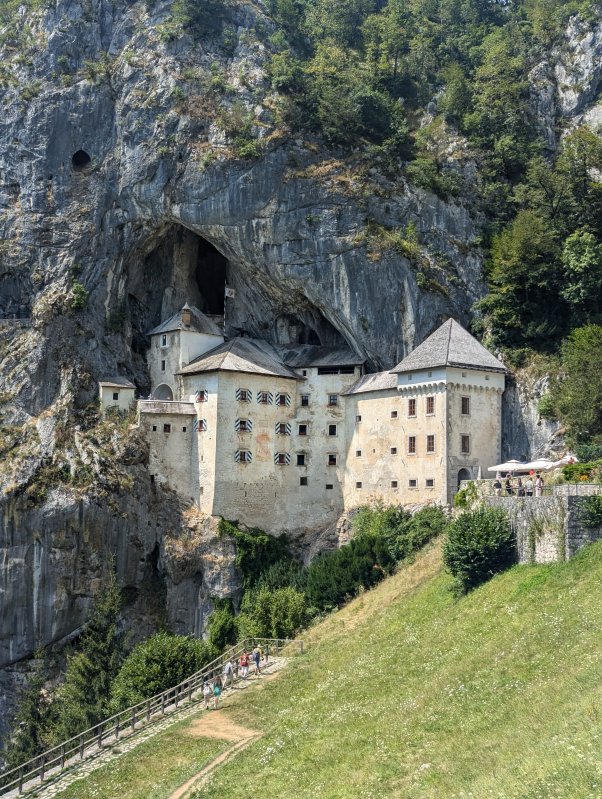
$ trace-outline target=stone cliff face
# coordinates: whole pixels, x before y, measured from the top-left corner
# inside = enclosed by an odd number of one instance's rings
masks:
[[[266,73],[272,24],[262,4],[206,4],[185,31],[172,4],[94,0],[60,0],[43,11],[23,5],[2,36],[0,83],[4,109],[0,125],[0,317],[20,317],[23,321],[0,322],[0,409],[1,415],[0,600],[8,610],[0,624],[0,668],[29,655],[36,646],[65,638],[81,627],[111,554],[131,600],[129,612],[154,624],[139,597],[148,581],[160,580],[171,627],[180,631],[202,631],[213,597],[234,594],[240,589],[231,544],[220,539],[211,525],[187,520],[174,497],[159,494],[148,478],[142,444],[129,456],[117,443],[90,442],[76,415],[95,399],[98,379],[122,373],[147,392],[146,331],[188,299],[210,314],[224,314],[223,289],[226,283],[237,290],[225,309],[227,329],[280,342],[350,343],[377,369],[391,366],[450,314],[467,324],[472,303],[486,291],[479,247],[480,222],[461,201],[446,203],[431,194],[341,159],[313,139],[296,138],[284,127]],[[584,34],[578,28],[573,36],[583,88],[578,101],[570,96],[570,58],[541,70],[542,113],[553,136],[560,113],[579,114],[597,93],[600,31]],[[404,230],[410,222],[420,231],[420,259],[403,247],[391,248],[387,230]]]

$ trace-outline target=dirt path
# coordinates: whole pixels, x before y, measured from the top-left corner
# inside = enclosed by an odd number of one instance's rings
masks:
[[[192,790],[200,786],[203,780],[216,768],[224,763],[262,735],[259,731],[244,727],[235,723],[222,711],[214,711],[200,719],[196,720],[187,731],[191,736],[222,739],[233,743],[228,748],[174,792],[170,795],[169,799],[186,799]]]

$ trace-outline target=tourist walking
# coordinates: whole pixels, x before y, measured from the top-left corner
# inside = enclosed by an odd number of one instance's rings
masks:
[[[513,491],[513,489],[511,477],[510,473],[508,473],[505,482],[505,490],[507,495],[512,495]]]
[[[493,486],[494,492],[496,496],[501,496],[502,492],[502,484],[499,478],[496,478],[496,479],[493,484]]]
[[[522,497],[526,496],[525,495],[525,489],[522,482],[522,480],[519,476],[517,484],[517,496]]]
[[[214,682],[213,689],[213,693],[214,709],[217,710],[218,708],[219,700],[222,692],[222,688],[221,686],[219,677],[217,677]]]
[[[528,497],[532,497],[533,495],[534,484],[531,476],[530,476],[526,479],[525,484],[525,495]]]
[[[249,656],[245,648],[240,658],[240,664],[241,676],[243,680],[247,679],[249,663]]]
[[[228,681],[232,687],[234,681],[233,676],[233,665],[230,657],[225,663],[223,667],[223,685],[224,691],[228,686]]]
[[[535,496],[540,498],[543,494],[544,483],[542,478],[540,474],[537,473],[535,483]]]
[[[210,699],[213,693],[213,688],[208,679],[206,679],[203,684],[202,692],[203,692],[204,701],[205,705],[205,709],[208,710],[209,708]]]
[[[260,646],[256,645],[253,650],[252,654],[253,660],[255,664],[255,674],[260,674],[261,672],[260,661],[261,663],[261,651]]]

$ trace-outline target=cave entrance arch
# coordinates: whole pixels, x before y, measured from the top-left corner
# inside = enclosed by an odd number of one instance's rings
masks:
[[[153,393],[154,399],[162,401],[173,401],[173,392],[171,388],[166,384],[162,384],[158,385]]]

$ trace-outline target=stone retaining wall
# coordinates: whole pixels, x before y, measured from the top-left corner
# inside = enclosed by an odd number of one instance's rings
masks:
[[[580,510],[587,499],[586,495],[573,496],[561,492],[548,496],[538,497],[490,496],[485,498],[485,503],[490,506],[503,508],[508,514],[512,525],[516,532],[519,557],[519,563],[546,563],[563,561],[573,556],[581,547],[602,538],[602,527],[592,528],[585,527],[580,520]]]

